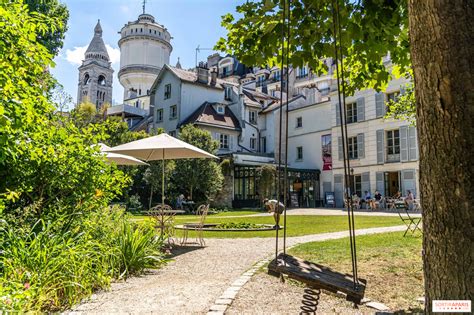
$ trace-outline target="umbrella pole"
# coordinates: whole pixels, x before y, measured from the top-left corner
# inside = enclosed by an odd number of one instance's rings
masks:
[[[162,155],[163,156],[162,163],[162,207],[164,210],[164,204],[165,198],[164,194],[165,190],[164,188],[165,180],[165,149],[161,149],[163,150]]]

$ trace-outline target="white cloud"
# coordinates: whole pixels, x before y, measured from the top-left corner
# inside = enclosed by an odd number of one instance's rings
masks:
[[[66,50],[66,60],[70,63],[74,65],[81,65],[84,58],[85,53],[87,48],[87,46],[82,46],[84,47],[73,47],[75,48],[71,50],[69,49]]]
[[[73,65],[81,65],[83,60],[84,60],[85,56],[84,56],[88,46],[84,46],[82,47],[74,47],[72,50],[68,49],[66,51],[66,60]],[[110,60],[112,64],[117,63],[120,61],[120,51],[118,48],[114,48],[108,44],[106,44],[106,48],[110,58]]]
[[[106,48],[109,56],[112,63],[112,64],[117,63],[120,61],[120,51],[118,48],[114,48],[108,44],[106,44]]]

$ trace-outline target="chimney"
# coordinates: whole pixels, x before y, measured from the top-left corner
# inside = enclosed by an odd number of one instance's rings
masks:
[[[211,74],[210,72],[211,76],[211,79],[210,84],[213,86],[217,85],[216,84],[217,77],[217,73],[216,69],[212,69]]]
[[[207,85],[208,84],[209,76],[209,70],[207,67],[207,63],[203,62],[200,62],[197,68],[197,81],[199,82]]]

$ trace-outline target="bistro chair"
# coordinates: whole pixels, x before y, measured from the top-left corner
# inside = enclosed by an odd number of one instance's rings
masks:
[[[203,236],[203,231],[204,223],[209,211],[209,204],[203,204],[198,207],[196,211],[196,215],[199,216],[199,221],[196,223],[185,223],[181,226],[177,227],[183,231],[183,237],[181,241],[181,245],[185,245],[188,240],[188,230],[192,230],[196,232],[196,242],[201,246],[205,246],[205,242]]]
[[[422,218],[420,217],[414,217],[410,215],[407,208],[405,208],[397,207],[398,213],[399,216],[402,221],[407,227],[407,228],[403,236],[405,237],[408,231],[410,231],[412,235],[418,230],[422,233],[422,231],[420,227],[420,225]]]

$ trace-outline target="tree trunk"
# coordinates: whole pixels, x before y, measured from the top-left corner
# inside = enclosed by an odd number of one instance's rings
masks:
[[[417,123],[420,152],[420,180],[421,200],[423,211],[423,253],[425,287],[425,312],[432,313],[432,300],[472,300],[474,295],[474,125],[474,0],[409,0],[409,11],[411,56],[414,69],[417,109]]]

